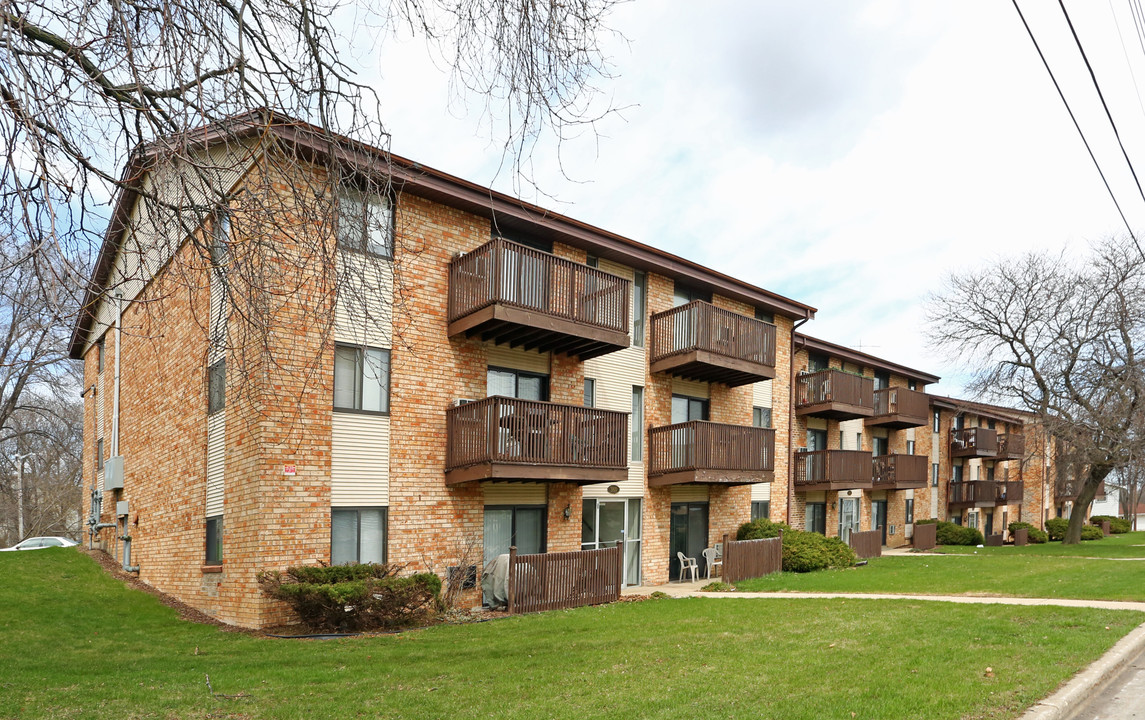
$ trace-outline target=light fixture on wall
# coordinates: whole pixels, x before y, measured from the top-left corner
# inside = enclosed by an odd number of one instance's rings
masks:
[[[567,504],[563,511],[564,518],[567,520],[571,519],[571,504]]]

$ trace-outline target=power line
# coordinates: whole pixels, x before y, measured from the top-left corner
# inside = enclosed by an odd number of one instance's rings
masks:
[[[1076,117],[1042,51],[1029,25],[1016,0],[1011,0],[1018,14],[1064,105],[1103,182],[1106,189],[1120,216],[1130,236],[1136,245],[1136,238],[1125,216],[1087,139],[1078,122]],[[1141,254],[1145,257],[1145,253]]]
[[[1083,59],[1102,104],[1124,158],[1129,168],[1143,202],[1145,202],[1145,192],[1142,188],[1139,178],[1124,146],[1108,105],[1105,99],[1091,64],[1077,34],[1071,19],[1064,4],[1064,0],[1057,0],[1069,27],[1078,49]],[[1130,231],[1131,238],[1138,249],[1143,259],[1145,259],[1145,251],[1141,247],[1134,234]]]

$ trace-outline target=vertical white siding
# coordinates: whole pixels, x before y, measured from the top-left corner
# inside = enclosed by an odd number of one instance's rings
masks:
[[[222,410],[207,418],[207,441],[206,516],[210,517],[223,514],[225,483],[225,452],[226,446],[225,419],[226,411]]]
[[[390,420],[389,416],[339,412],[334,412],[332,421],[331,478],[331,505],[335,507],[374,506],[388,506]]]
[[[644,387],[646,383],[647,355],[645,347],[631,346],[622,350],[591,359],[584,363],[585,378],[596,379],[596,406],[603,409],[630,413],[632,408],[632,387],[637,386]],[[620,483],[620,492],[611,496],[607,491],[609,484],[586,485],[583,494],[586,499],[615,497],[644,497],[644,463],[629,460],[628,479]],[[600,265],[601,269],[630,280],[634,279],[634,270],[602,258]],[[645,336],[646,343],[650,336],[650,330],[646,327]],[[645,437],[644,457],[647,455],[647,438]],[[631,446],[627,456],[631,459]]]

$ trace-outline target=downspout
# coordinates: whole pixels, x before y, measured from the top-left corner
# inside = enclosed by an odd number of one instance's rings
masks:
[[[795,376],[795,340],[796,330],[811,319],[810,311],[805,309],[805,318],[793,324],[790,339],[789,379],[788,388],[789,398],[788,421],[788,451],[789,459],[787,481],[787,490],[785,522],[791,523],[792,504],[794,488],[794,463],[793,428],[795,420],[794,401],[795,390],[794,386]]]
[[[116,305],[115,350],[115,369],[113,381],[113,407],[111,453],[112,457],[119,457],[119,413],[120,404],[121,354],[122,334],[121,330],[122,320],[122,293],[115,293]]]

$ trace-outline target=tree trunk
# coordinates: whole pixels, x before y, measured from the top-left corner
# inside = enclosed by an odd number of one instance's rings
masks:
[[[1078,544],[1081,540],[1081,531],[1083,526],[1088,518],[1088,510],[1101,483],[1109,473],[1110,468],[1102,466],[1091,466],[1089,472],[1074,504],[1066,534],[1062,545]]]

